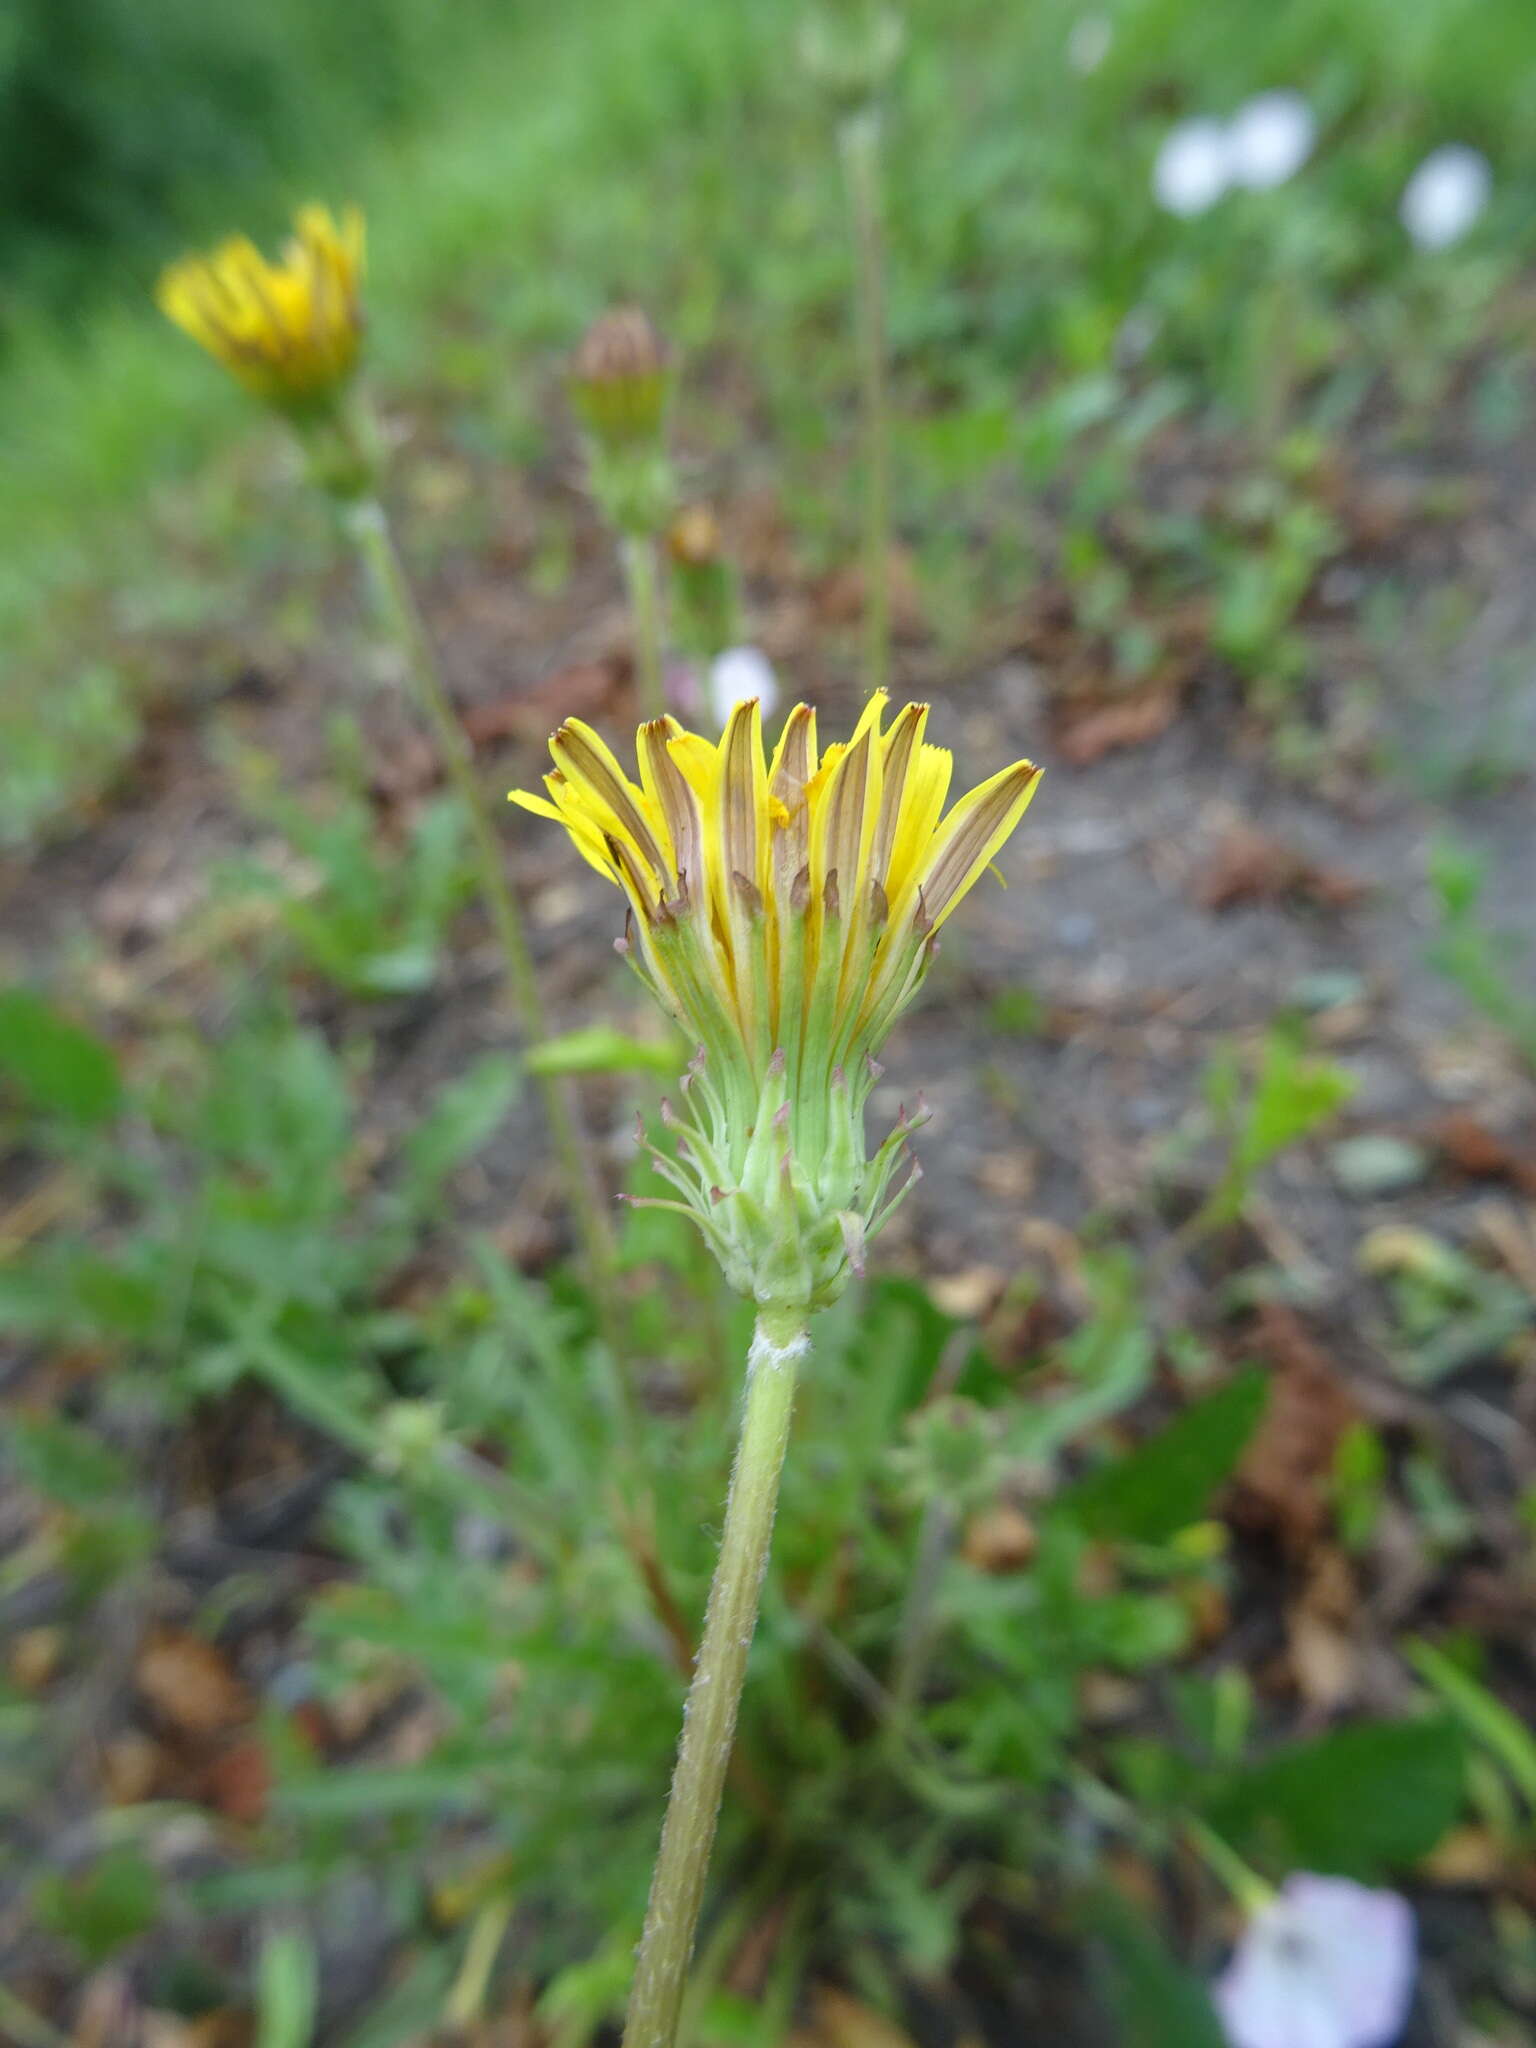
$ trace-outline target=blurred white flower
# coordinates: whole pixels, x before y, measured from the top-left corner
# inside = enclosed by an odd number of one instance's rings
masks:
[[[1087,15],[1076,21],[1069,34],[1066,49],[1068,65],[1078,74],[1086,76],[1098,69],[1110,50],[1113,39],[1113,24],[1105,15]]]
[[[1492,175],[1488,161],[1478,150],[1459,143],[1436,148],[1414,171],[1403,192],[1399,211],[1404,227],[1420,249],[1433,250],[1445,248],[1464,236],[1485,208],[1491,193]]]
[[[1345,1879],[1298,1873],[1250,1921],[1229,1964],[1213,1988],[1214,2002],[1231,2048],[1390,2048],[1404,2026],[1411,2000],[1416,1960],[1415,1928],[1410,1905],[1395,1893],[1368,1889]]]
[[[1154,197],[1166,210],[1182,217],[1193,217],[1209,209],[1225,193],[1231,180],[1228,132],[1224,124],[1211,117],[1195,117],[1177,124],[1165,137],[1152,168]]]
[[[708,672],[707,689],[710,707],[716,723],[723,730],[736,704],[755,697],[759,700],[765,721],[773,714],[779,698],[779,688],[773,668],[767,657],[756,646],[744,645],[727,649],[713,659]]]
[[[1233,117],[1227,133],[1229,177],[1234,184],[1256,190],[1268,190],[1285,183],[1305,164],[1316,141],[1316,119],[1305,97],[1293,90],[1272,90],[1247,100]]]

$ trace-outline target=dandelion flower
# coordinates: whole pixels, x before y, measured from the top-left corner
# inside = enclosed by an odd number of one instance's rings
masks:
[[[1400,217],[1410,237],[1420,249],[1435,251],[1452,245],[1469,231],[1488,204],[1492,185],[1491,168],[1486,157],[1469,145],[1451,144],[1436,149],[1415,169],[1404,190],[1400,204]]]
[[[1415,1932],[1411,1907],[1395,1893],[1368,1889],[1346,1879],[1298,1873],[1249,1922],[1231,1962],[1214,1987],[1214,2000],[1231,2048],[1387,2048],[1399,2037],[1411,2002],[1415,1965]]]
[[[1229,174],[1232,184],[1254,190],[1269,190],[1284,184],[1307,162],[1316,141],[1316,119],[1304,96],[1292,90],[1275,90],[1256,95],[1239,107],[1226,132]]]
[[[1196,117],[1177,124],[1164,139],[1154,163],[1152,183],[1155,198],[1164,209],[1182,218],[1194,217],[1208,210],[1225,194],[1232,180],[1227,129],[1222,122],[1212,117]]]
[[[339,394],[356,368],[364,325],[359,288],[364,264],[364,224],[358,208],[345,208],[338,220],[323,206],[311,204],[299,209],[291,236],[277,261],[268,261],[244,235],[230,238],[206,255],[191,255],[169,266],[158,282],[155,299],[163,312],[211,354],[251,393],[280,409],[300,416],[324,410]]]
[[[850,741],[819,748],[815,712],[803,703],[790,712],[771,758],[765,760],[759,702],[738,703],[716,744],[663,717],[639,727],[637,783],[591,729],[572,718],[553,734],[545,795],[514,792],[514,801],[563,825],[586,860],[625,892],[630,913],[620,946],[663,1009],[700,1049],[682,1083],[689,1118],[665,1111],[679,1141],[677,1158],[656,1157],[735,1287],[761,1304],[812,1310],[835,1298],[893,1205],[886,1192],[914,1118],[905,1116],[871,1159],[866,1157],[862,1118],[881,1042],[926,975],[939,931],[1015,829],[1037,786],[1039,770],[1025,759],[1000,770],[945,810],[953,759],[927,740],[928,706],[909,704],[882,730],[887,702],[882,692],[869,701]]]

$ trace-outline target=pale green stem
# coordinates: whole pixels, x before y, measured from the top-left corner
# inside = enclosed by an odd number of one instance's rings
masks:
[[[684,1712],[684,1726],[653,1877],[623,2039],[623,2048],[673,2048],[691,1958],[771,1537],[800,1361],[810,1348],[806,1320],[799,1312],[760,1310],[748,1359],[745,1407],[703,1635]]]
[[[344,507],[345,524],[365,564],[382,620],[400,649],[420,710],[432,730],[445,771],[460,800],[468,822],[483,896],[503,955],[508,987],[527,1042],[533,1046],[548,1037],[547,1023],[520,911],[505,874],[500,845],[475,773],[469,741],[447,695],[431,640],[410,586],[383,506],[376,498],[365,498]],[[596,1306],[611,1336],[612,1237],[599,1201],[570,1083],[560,1076],[538,1076],[547,1122],[560,1160]]]
[[[868,693],[886,686],[890,653],[890,564],[891,532],[889,423],[880,150],[878,110],[870,106],[844,117],[839,129],[839,142],[847,194],[855,260],[855,322],[860,371],[864,465],[864,511],[863,515],[865,680]]]
[[[643,718],[649,720],[661,718],[666,711],[661,631],[659,578],[656,542],[650,534],[628,533],[621,538],[621,554],[632,619],[637,694]]]
[[[1270,1905],[1276,1896],[1275,1889],[1248,1866],[1227,1843],[1203,1822],[1193,1817],[1185,1822],[1185,1835],[1246,1915],[1253,1917]]]

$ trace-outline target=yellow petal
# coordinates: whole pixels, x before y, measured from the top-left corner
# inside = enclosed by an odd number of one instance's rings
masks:
[[[1014,830],[1039,784],[1040,769],[1027,760],[1013,764],[977,787],[956,804],[933,839],[918,879],[926,916],[935,930],[960,902]]]

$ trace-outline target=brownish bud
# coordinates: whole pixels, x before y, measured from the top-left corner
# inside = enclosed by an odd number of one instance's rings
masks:
[[[669,556],[675,565],[695,569],[707,567],[720,559],[721,537],[718,523],[711,508],[699,502],[680,510],[669,526],[666,538]]]
[[[658,438],[663,424],[670,374],[667,352],[657,330],[643,309],[624,305],[601,315],[588,329],[572,358],[571,389],[576,408],[588,430],[606,446],[625,446]]]

